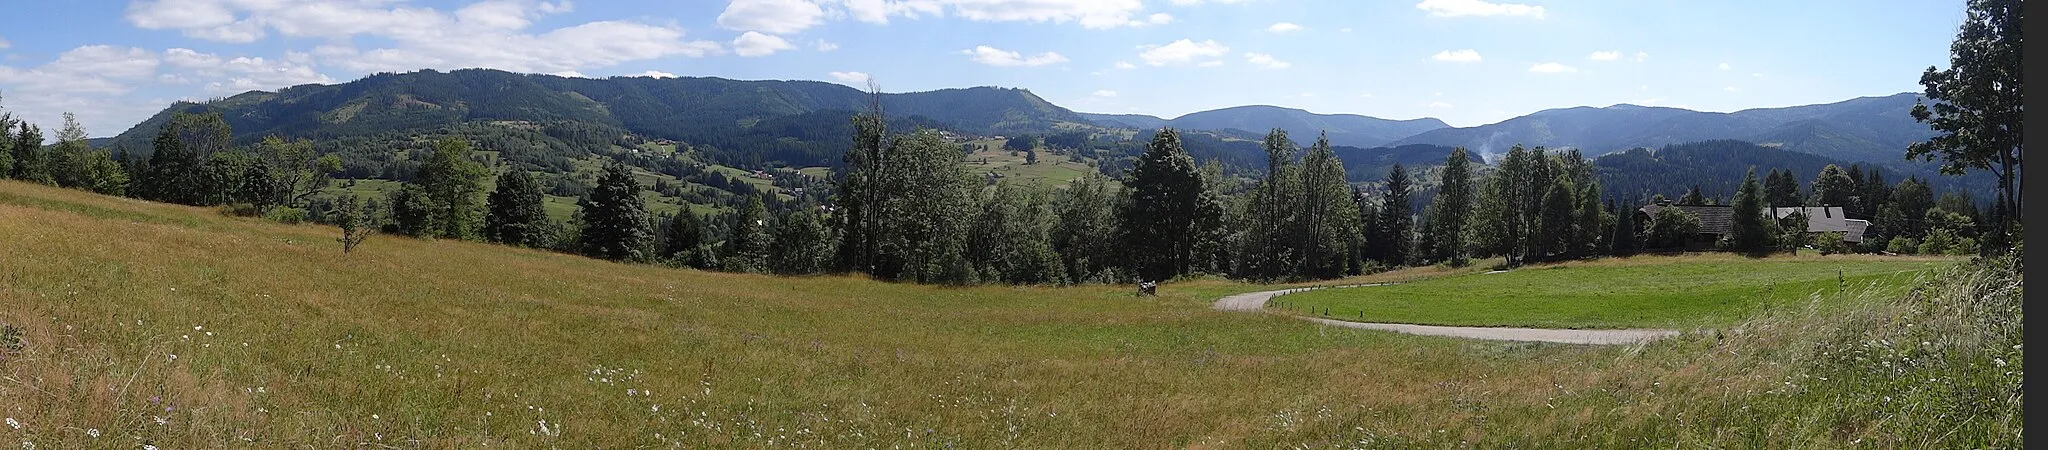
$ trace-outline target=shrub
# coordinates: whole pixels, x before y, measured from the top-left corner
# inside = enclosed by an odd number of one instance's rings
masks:
[[[309,220],[309,215],[307,209],[284,207],[275,207],[263,215],[266,219],[287,224],[300,224]]]

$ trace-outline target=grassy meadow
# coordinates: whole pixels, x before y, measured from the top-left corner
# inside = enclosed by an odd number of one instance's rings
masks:
[[[1547,328],[1692,328],[1733,326],[1763,308],[1797,304],[1813,296],[1850,288],[1880,296],[1895,296],[1935,270],[1956,263],[1954,258],[1856,255],[1818,255],[1810,252],[1797,256],[1779,255],[1761,260],[1728,254],[1616,258],[1537,265],[1499,273],[1472,273],[1388,286],[1313,291],[1278,297],[1273,306],[1291,311],[1343,320],[1465,326],[1509,326]]]
[[[473,243],[374,236],[352,255],[341,255],[334,228],[222,216],[211,209],[166,205],[0,180],[0,446],[31,448],[216,448],[220,447],[531,448],[719,447],[892,448],[1661,447],[2020,447],[2018,272],[1970,265],[1915,280],[1913,294],[1886,297],[1854,288],[1766,310],[1742,323],[1743,333],[1689,335],[1648,345],[1605,347],[1473,341],[1317,326],[1280,315],[1215,312],[1208,304],[1222,294],[1272,288],[1210,279],[1166,284],[1158,297],[1133,297],[1129,286],[953,288],[884,283],[844,276],[789,278],[669,269]],[[1365,282],[1472,278],[1463,271],[1424,268],[1372,276]],[[1816,304],[1857,305],[1823,311]]]

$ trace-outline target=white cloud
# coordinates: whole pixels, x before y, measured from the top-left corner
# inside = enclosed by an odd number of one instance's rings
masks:
[[[890,16],[903,16],[915,18],[924,15],[938,16],[943,14],[943,2],[935,0],[846,0],[846,6],[850,15],[856,20],[870,23],[887,24]]]
[[[1092,93],[1091,96],[1099,98],[1112,98],[1117,96],[1119,94],[1117,92],[1108,90],[1099,90]]]
[[[1635,62],[1644,62],[1649,58],[1649,54],[1646,52],[1642,52],[1638,51],[1635,56]]]
[[[1757,73],[1752,73],[1752,76],[1755,77],[1761,78],[1766,76],[1765,74],[1760,72],[1755,72]]]
[[[0,38],[0,50],[3,50],[11,48],[11,43],[4,38]]]
[[[174,66],[186,68],[213,68],[219,65],[221,61],[219,57],[215,55],[202,53],[193,50],[182,48],[172,48],[164,51],[164,61]]]
[[[1620,52],[1616,51],[1596,51],[1591,53],[1588,57],[1590,60],[1601,61],[1612,61],[1617,60],[1620,56]]]
[[[984,45],[971,49],[959,51],[963,54],[971,55],[973,61],[984,64],[999,67],[1038,66],[1065,62],[1069,60],[1055,52],[1047,52],[1037,55],[1027,57],[1017,52],[1007,51]]]
[[[1305,27],[1289,22],[1280,22],[1270,25],[1267,29],[1268,31],[1276,33],[1283,33],[1303,30]]]
[[[1338,31],[1342,33],[1350,33],[1354,30],[1353,29],[1349,27],[1343,27],[1345,28],[1340,28]]]
[[[1451,108],[1454,106],[1452,104],[1440,101],[1433,101],[1423,106],[1430,108]]]
[[[1730,70],[1732,69],[1731,65],[1725,62],[1722,62],[1716,67],[1720,70]]]
[[[822,23],[827,13],[818,5],[804,0],[733,0],[715,20],[721,28],[782,34],[795,33]]]
[[[1436,61],[1457,62],[1479,62],[1483,59],[1480,54],[1474,50],[1470,49],[1463,49],[1459,50],[1451,50],[1441,51],[1431,57]]]
[[[1728,86],[1723,89],[1723,90],[1729,92],[1740,92],[1740,88],[1733,86]]]
[[[676,26],[616,21],[596,21],[547,30],[528,31],[538,18],[571,10],[567,3],[530,0],[485,0],[448,12],[391,0],[305,1],[264,0],[142,0],[130,4],[124,18],[140,28],[178,30],[190,37],[233,42],[259,38],[271,33],[289,37],[314,37],[328,40],[311,52],[311,61],[292,61],[303,64],[318,62],[357,72],[484,67],[522,72],[549,73],[605,67],[625,62],[676,56],[697,57],[724,51],[718,42],[684,39],[684,30]],[[383,48],[355,48],[355,42],[375,42]]]
[[[1273,69],[1284,69],[1290,67],[1290,63],[1278,60],[1271,55],[1259,53],[1248,52],[1244,54],[1248,62],[1260,66]]]
[[[1217,67],[1223,65],[1223,61],[1219,60],[1214,60],[1210,61],[1207,61],[1196,64],[1197,67]]]
[[[1361,98],[1372,98],[1374,94],[1370,93],[1364,93],[1359,96]]]
[[[1547,73],[1551,74],[1560,73],[1572,73],[1577,72],[1576,68],[1558,63],[1551,62],[1549,63],[1541,63],[1531,66],[1528,71],[1536,73]]]
[[[1135,65],[1125,61],[1117,61],[1114,65],[1115,68],[1120,69],[1133,69],[1137,67]]]
[[[635,76],[641,76],[659,79],[668,78],[679,78],[676,74],[661,71],[649,70]]]
[[[1199,43],[1186,39],[1181,39],[1165,45],[1146,45],[1137,47],[1143,51],[1138,55],[1146,64],[1154,66],[1163,66],[1173,64],[1187,64],[1199,59],[1222,57],[1229,52],[1229,48],[1213,40],[1206,40]],[[1219,65],[1221,61],[1209,61]]]
[[[816,41],[813,46],[816,51],[823,52],[828,52],[833,51],[839,48],[839,44],[821,39]]]
[[[1206,0],[1171,0],[1171,3],[1178,6],[1194,6],[1203,4]],[[1247,2],[1251,0],[1207,0],[1206,3],[1231,4]]]
[[[565,71],[560,71],[549,73],[550,75],[573,78],[590,78],[579,71],[571,70],[567,70]]]
[[[123,101],[120,97],[135,91],[139,85],[158,78],[157,70],[162,64],[155,54],[139,48],[89,45],[66,51],[50,62],[29,69],[0,65],[0,92],[5,92],[8,110],[27,122],[42,124],[48,130],[61,122],[61,112],[76,112],[80,121],[87,124],[133,124],[162,108],[162,103]]]
[[[748,31],[733,40],[732,44],[735,54],[744,57],[753,57],[770,55],[779,51],[795,49],[794,45],[780,37],[752,31]]]
[[[918,17],[923,15],[942,16],[947,14],[974,21],[1076,23],[1085,28],[1097,29],[1164,24],[1172,20],[1172,16],[1162,14],[1142,15],[1144,8],[1142,0],[846,0],[848,15],[857,20],[873,23],[887,23],[890,16]]]
[[[1416,8],[1429,12],[1431,16],[1446,17],[1477,16],[1524,16],[1542,19],[1544,15],[1544,7],[1512,3],[1495,3],[1478,0],[1424,0],[1416,4]]]
[[[828,74],[832,78],[844,84],[853,85],[859,87],[863,87],[871,78],[870,74],[854,71],[841,72],[837,70]]]

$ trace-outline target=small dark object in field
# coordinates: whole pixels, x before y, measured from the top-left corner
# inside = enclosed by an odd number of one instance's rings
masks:
[[[22,351],[26,345],[22,338],[25,331],[21,328],[10,324],[0,324],[0,351],[9,354],[16,354]]]
[[[1138,284],[1138,294],[1142,296],[1156,296],[1156,291],[1157,283],[1152,281],[1143,281]]]

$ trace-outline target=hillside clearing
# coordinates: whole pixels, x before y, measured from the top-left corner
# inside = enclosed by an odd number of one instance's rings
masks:
[[[15,343],[0,360],[0,414],[19,426],[0,428],[0,443],[51,448],[157,446],[162,448],[387,446],[402,447],[1063,447],[1502,446],[1614,447],[1775,442],[1789,447],[1884,446],[2017,446],[2016,404],[1997,403],[1966,416],[1921,414],[1961,402],[1936,395],[2005,378],[1948,378],[1939,384],[1867,375],[1846,378],[1833,366],[1807,368],[1841,316],[1784,315],[1742,337],[1679,339],[1641,347],[1588,347],[1475,341],[1336,329],[1276,316],[1215,312],[1209,295],[1262,288],[1213,280],[1164,285],[1156,298],[1132,297],[1127,286],[951,288],[881,283],[853,277],[784,278],[665,269],[473,243],[376,236],[351,256],[340,255],[333,228],[224,217],[210,209],[164,205],[7,181],[0,186],[0,315]],[[1811,374],[1831,374],[1835,384],[1883,382],[1929,409],[1900,409],[1827,393],[1837,388]],[[1861,317],[1918,317],[1878,301],[1839,301],[1871,306]],[[1923,431],[1964,425],[1965,433],[1943,438]],[[2018,362],[2017,350],[1983,356]]]

